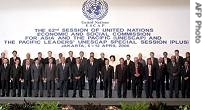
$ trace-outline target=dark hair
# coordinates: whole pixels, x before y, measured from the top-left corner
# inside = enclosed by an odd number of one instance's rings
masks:
[[[38,54],[42,54],[42,52],[38,52]]]
[[[94,54],[94,52],[90,52],[90,54]]]
[[[73,51],[69,51],[68,53],[72,52],[73,54]]]
[[[165,53],[167,56],[168,53],[167,52],[163,52],[163,56]]]
[[[131,57],[130,54],[125,55],[128,57]]]
[[[14,51],[17,55],[17,51],[15,50],[12,52],[13,55]]]
[[[48,51],[49,54],[49,52],[52,53],[52,51]]]
[[[149,53],[154,55],[154,52],[151,52]]]
[[[125,59],[121,57],[119,60],[123,60]]]
[[[111,60],[112,56],[115,62],[115,57],[116,56],[112,55],[110,57]]]
[[[174,51],[179,53],[179,50],[176,50]]]

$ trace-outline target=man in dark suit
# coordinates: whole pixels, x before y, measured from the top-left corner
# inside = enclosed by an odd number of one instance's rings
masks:
[[[21,82],[22,68],[19,64],[20,63],[19,59],[16,59],[15,61],[15,65],[12,65],[11,68],[11,73],[12,87],[12,97],[16,97],[16,89],[18,89],[18,91],[17,96],[20,97],[21,95]]]
[[[175,97],[178,98],[179,96],[179,66],[177,62],[176,64],[176,57],[175,56],[171,56],[171,61],[168,65],[168,70],[170,77],[169,75],[170,79],[170,86],[169,91],[170,89],[170,95],[169,93],[171,99],[173,96],[173,90],[175,90]]]
[[[154,70],[155,72],[158,65],[158,59],[154,57],[154,52],[150,52],[150,57],[152,64],[152,65],[155,70]],[[153,82],[153,90],[156,90],[156,82]]]
[[[26,61],[26,60],[30,60],[31,64],[33,64],[33,59],[30,58],[30,53],[27,53],[26,55],[26,59],[23,60],[23,64],[21,65],[25,65]]]
[[[99,68],[99,72],[100,86],[100,90],[103,90],[104,86],[103,84],[102,73],[102,69],[105,65],[105,60],[108,58],[105,58],[105,54],[103,53],[100,54],[101,58],[98,59]]]
[[[82,51],[80,51],[79,55],[81,56],[77,58],[81,59],[80,60],[81,66],[82,64],[83,71],[83,75],[81,79],[82,81],[82,87],[84,90],[85,86],[85,76],[87,73],[86,74],[87,70],[87,58],[84,57],[84,52]]]
[[[68,94],[68,87],[69,83],[68,83],[71,78],[71,70],[69,66],[70,65],[65,62],[65,57],[62,57],[61,60],[61,64],[60,62],[57,66],[57,72],[56,70],[57,74],[57,79],[58,79],[61,86],[60,87],[60,93],[59,97],[63,97],[64,94],[65,97],[69,97]]]
[[[109,92],[109,98],[112,98],[112,81],[114,78],[114,67],[110,65],[109,64],[109,60],[107,59],[105,59],[105,64],[102,68],[101,70],[102,74],[101,72],[102,76],[102,77],[104,84],[104,97],[107,98],[108,98],[108,90]]]
[[[23,80],[20,82],[24,82],[24,92],[23,96],[25,97],[29,96],[30,98],[32,95],[32,91],[31,76],[31,67],[30,60],[26,60],[26,64],[24,65],[23,66],[23,74],[21,79]]]
[[[73,76],[72,74],[73,80],[73,97],[76,97],[76,91],[78,87],[79,90],[79,97],[83,97],[82,90],[82,77],[84,76],[84,72],[82,64],[80,63],[80,59],[78,58],[76,58],[76,64],[73,65],[73,71],[72,72]]]
[[[178,89],[181,90],[181,86],[182,82],[181,81],[182,73],[182,69],[184,64],[184,60],[182,56],[179,56],[179,50],[175,50],[175,60],[177,64],[179,67],[179,74],[178,75],[179,79],[178,77],[179,83],[178,81],[179,87]]]
[[[10,58],[10,65],[14,65],[15,63],[15,59],[19,59],[20,62],[19,65],[21,64],[21,60],[20,57],[17,57],[17,51],[15,50],[12,52],[13,56],[14,57]]]
[[[131,79],[132,73],[133,73],[135,69],[134,65],[135,65],[133,61],[130,60],[131,57],[129,53],[126,57],[128,59],[126,60],[125,61],[125,66],[126,64],[128,69],[127,73],[128,71],[128,76],[127,89],[130,90],[131,88]]]
[[[165,82],[164,84],[165,79],[165,75],[167,71],[166,69],[166,65],[163,63],[163,59],[161,56],[159,59],[159,63],[156,70],[157,70],[156,73],[156,94],[157,98],[160,98],[160,91],[161,93],[163,98],[165,98]]]
[[[39,63],[45,65],[44,57],[43,59],[42,56],[42,52],[38,52],[38,56],[33,60],[39,60]]]
[[[145,69],[144,79],[145,85],[146,98],[153,98],[152,94],[153,90],[153,82],[155,82],[156,68],[153,66],[151,58],[148,58],[147,61],[147,65]]]
[[[38,96],[40,90],[40,97],[43,97],[43,78],[44,68],[42,64],[40,64],[38,60],[35,60],[34,63],[31,68],[31,73],[32,81],[34,85],[34,96],[37,97],[38,97]]]
[[[98,78],[98,67],[97,62],[94,61],[94,57],[91,56],[89,60],[91,62],[88,62],[87,71],[87,75],[86,76],[88,80],[89,86],[89,98],[93,98],[91,97],[95,98],[96,96],[96,85]]]
[[[171,61],[171,59],[167,57],[168,55],[168,53],[167,52],[163,52],[163,57],[164,55],[163,60],[163,65],[164,63],[166,68],[164,69],[166,70],[165,74],[166,86],[166,90],[169,90],[169,73],[167,69],[167,63],[168,65]]]
[[[71,70],[72,72],[73,70],[73,68],[76,63],[76,61],[74,57],[73,56],[73,51],[69,51],[68,54],[69,52],[69,57],[66,58],[66,63],[68,63]],[[71,76],[70,85],[68,85],[69,87],[69,89],[73,89],[73,84],[72,73]]]
[[[44,62],[45,64],[49,64],[49,58],[53,58],[53,64],[56,64],[56,61],[54,57],[52,57],[52,51],[48,51],[48,57],[45,58]]]
[[[121,89],[123,89],[123,98],[126,98],[127,96],[127,89],[128,75],[128,68],[126,64],[125,66],[124,59],[122,58],[120,58],[120,64],[116,66],[115,77],[115,79],[117,83],[117,90],[118,98],[121,98]]]
[[[136,98],[136,96],[139,98],[141,98],[142,94],[143,80],[142,82],[143,78],[143,66],[139,61],[138,57],[136,57],[134,58],[134,62],[135,66],[134,64],[135,70],[134,72],[133,70],[132,77],[132,92],[133,98]],[[136,92],[136,85],[137,87],[137,95]]]
[[[53,60],[51,57],[49,60],[49,64],[46,64],[45,67],[44,79],[45,78],[44,80],[47,82],[47,97],[50,97],[52,93],[52,97],[55,97],[55,86],[56,72],[56,66],[57,65],[53,64]]]
[[[190,70],[189,61],[185,61],[184,64],[183,68],[182,69],[182,97],[184,98],[187,97],[185,98],[190,98]]]
[[[1,78],[1,82],[2,86],[1,85],[2,89],[2,95],[0,96],[4,97],[6,94],[7,98],[9,96],[9,92],[10,86],[9,87],[10,83],[9,85],[10,77],[10,72],[11,66],[12,65],[8,64],[8,60],[6,57],[3,61],[3,65],[2,63],[0,71],[1,75],[0,74]]]

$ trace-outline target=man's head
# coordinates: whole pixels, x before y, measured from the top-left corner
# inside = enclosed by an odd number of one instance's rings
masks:
[[[38,52],[38,57],[41,58],[42,58],[42,52]]]
[[[61,63],[65,63],[65,57],[61,57]]]
[[[174,62],[176,61],[176,57],[175,56],[171,56],[171,61]]]
[[[5,53],[3,51],[1,54],[1,58],[5,58]]]
[[[26,61],[26,65],[30,65],[30,60],[28,58]]]
[[[49,58],[49,64],[52,64],[53,62],[53,58]]]
[[[94,57],[92,56],[90,56],[90,62],[94,62]]]
[[[109,60],[107,58],[105,61],[105,65],[109,65]]]
[[[73,57],[73,51],[69,51],[69,56],[72,57]]]
[[[39,60],[37,58],[35,61],[35,64],[39,64]]]
[[[175,56],[179,56],[179,50],[175,50]]]
[[[189,65],[189,61],[185,61],[184,64],[185,67],[188,67]]]
[[[15,58],[17,55],[17,51],[15,49],[12,53]]]
[[[150,52],[150,57],[153,58],[154,58],[154,52]]]
[[[76,58],[76,64],[80,64],[80,59],[78,58]]]
[[[120,58],[119,61],[120,59],[120,64],[123,65],[124,65],[124,58]]]
[[[127,60],[130,60],[131,57],[130,54],[127,54],[126,56]]]
[[[100,54],[101,58],[104,58],[105,56],[105,54],[103,52]]]
[[[52,51],[48,51],[48,57],[52,57]]]
[[[142,53],[139,53],[138,56],[139,59],[142,59]]]
[[[79,57],[83,57],[84,56],[84,52],[82,51],[80,51],[79,55],[81,56]]]
[[[168,55],[168,53],[167,52],[163,52],[163,55],[166,59]]]
[[[30,53],[27,53],[26,55],[26,59],[30,59]]]
[[[147,64],[150,65],[152,65],[152,62],[150,58],[147,59]]]
[[[186,57],[190,57],[190,52],[186,52]]]
[[[8,59],[6,58],[4,58],[3,61],[4,64],[8,64]]]
[[[90,57],[94,57],[94,52],[91,52],[90,55]]]
[[[59,53],[59,58],[63,57],[63,54],[61,53]]]

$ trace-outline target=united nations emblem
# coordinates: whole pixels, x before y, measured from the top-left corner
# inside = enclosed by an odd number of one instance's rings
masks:
[[[107,15],[108,11],[108,4],[103,0],[88,0],[84,2],[82,9],[82,11],[85,17],[90,20],[97,19],[97,20],[101,20]]]

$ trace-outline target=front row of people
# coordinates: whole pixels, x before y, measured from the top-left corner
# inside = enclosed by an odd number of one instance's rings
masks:
[[[98,71],[98,67],[93,57],[91,56],[85,70],[85,68],[81,64],[81,60],[78,58],[76,58],[76,63],[71,69],[71,65],[67,64],[64,57],[61,58],[61,62],[57,65],[53,64],[53,59],[51,58],[49,59],[49,63],[44,66],[36,59],[32,65],[28,59],[26,62],[21,68],[19,59],[15,59],[15,64],[13,65],[8,64],[8,59],[4,59],[0,69],[2,97],[7,96],[8,98],[10,91],[10,84],[12,89],[11,94],[14,97],[18,96],[19,98],[21,95],[21,89],[24,89],[23,96],[26,97],[32,97],[32,83],[34,90],[34,97],[39,97],[37,96],[43,97],[43,86],[46,81],[47,85],[47,97],[55,97],[55,84],[57,80],[59,84],[60,92],[59,97],[68,97],[68,89],[70,80],[73,80],[73,97],[76,97],[76,92],[78,88],[79,92],[79,97],[83,97],[82,86],[82,77],[85,75],[88,81],[89,87],[89,98],[96,98],[96,87],[99,74]],[[190,93],[190,74],[189,63],[187,60],[182,67],[177,66],[175,55],[171,57],[171,62],[167,64],[167,65],[163,63],[163,58],[159,58],[159,64],[152,64],[152,59],[147,59],[147,63],[146,68],[142,65],[137,57],[134,58],[134,69],[131,75],[132,81],[132,92],[133,98],[142,98],[143,81],[145,85],[145,92],[147,98],[153,98],[152,93],[154,87],[156,90],[156,97],[159,98],[161,93],[161,97],[165,98],[165,75],[167,70],[169,73],[170,86],[169,97],[172,98],[173,96],[173,92],[175,93],[175,97],[178,98],[179,96],[179,85],[180,71],[182,78],[182,97],[189,97]],[[123,58],[120,58],[120,64],[116,66],[115,71],[113,66],[109,65],[109,61],[107,58],[105,61],[105,65],[101,71],[102,79],[104,83],[104,98],[112,98],[112,85],[114,80],[117,84],[117,94],[118,98],[126,98],[127,94],[128,72],[131,69],[127,66],[126,66]],[[23,83],[23,86],[20,84]]]

